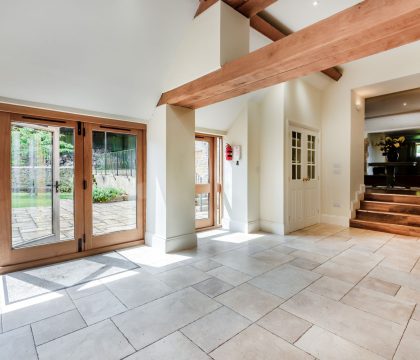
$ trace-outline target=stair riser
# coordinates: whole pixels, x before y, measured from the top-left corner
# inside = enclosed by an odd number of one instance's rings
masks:
[[[420,217],[416,217],[408,215],[399,215],[384,213],[379,214],[377,213],[370,213],[361,211],[357,211],[357,219],[376,222],[381,222],[389,224],[396,224],[410,226],[416,226],[420,227]]]
[[[420,207],[401,204],[393,204],[377,203],[373,203],[362,201],[361,203],[361,207],[359,207],[363,210],[367,210],[387,212],[392,212],[399,213],[416,215],[420,215]]]
[[[350,220],[350,226],[353,227],[369,230],[385,232],[392,233],[400,235],[412,236],[415,237],[420,237],[420,228],[418,231],[417,229],[408,227],[404,228],[400,227],[397,225],[388,224],[368,223],[363,223],[363,224]]]
[[[403,195],[403,196],[395,194],[387,194],[369,193],[365,193],[364,197],[366,201],[367,200],[377,201],[392,202],[405,204],[409,204],[420,205],[420,196],[414,196],[416,195],[411,196]]]

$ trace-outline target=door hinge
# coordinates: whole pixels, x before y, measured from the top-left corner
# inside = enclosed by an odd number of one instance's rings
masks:
[[[83,180],[83,190],[86,190],[87,188],[87,181],[85,180]]]
[[[84,233],[82,237],[78,239],[78,252],[80,252],[84,251],[85,247],[86,239],[86,237]]]
[[[84,127],[82,122],[78,121],[80,122],[77,122],[77,131],[78,135],[82,135],[85,136],[86,134],[85,127]]]

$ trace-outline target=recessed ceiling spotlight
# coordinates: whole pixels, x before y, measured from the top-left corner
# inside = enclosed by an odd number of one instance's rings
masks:
[[[320,1],[315,0],[314,2],[313,0],[313,5],[314,7],[318,6],[319,2]]]
[[[404,102],[403,105],[404,107],[407,106],[407,102]]]

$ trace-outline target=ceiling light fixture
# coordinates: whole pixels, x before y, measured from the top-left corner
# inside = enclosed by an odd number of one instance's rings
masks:
[[[316,0],[314,1],[313,2],[313,6],[315,7],[320,3]]]
[[[404,107],[407,106],[407,102],[404,102],[403,105]]]

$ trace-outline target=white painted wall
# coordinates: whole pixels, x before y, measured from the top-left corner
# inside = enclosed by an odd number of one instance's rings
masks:
[[[323,220],[346,225],[348,221],[351,203],[360,187],[360,171],[359,164],[363,164],[363,152],[360,148],[364,145],[362,141],[351,140],[351,134],[362,134],[364,130],[356,129],[362,125],[353,109],[355,105],[352,101],[352,90],[373,84],[406,76],[420,72],[420,41],[396,49],[359,60],[352,63],[346,64],[343,76],[338,82],[331,85],[326,89],[323,96],[322,117],[322,203]]]
[[[172,106],[163,105],[157,108],[148,129],[147,135],[148,141],[147,177],[146,244],[167,252],[191,248],[196,245],[195,224],[195,204],[194,200],[195,192],[195,150],[195,122],[193,110]]]
[[[192,20],[188,30],[185,35],[181,40],[172,62],[170,66],[167,79],[165,83],[165,91],[172,89],[219,69],[225,63],[232,60],[249,53],[249,20],[229,6],[220,1],[213,5],[208,9]]]
[[[258,102],[250,101],[248,104],[248,144],[247,148],[248,152],[248,185],[248,202],[247,206],[248,210],[248,214],[247,219],[249,232],[259,230],[260,226],[259,224],[260,214],[260,126],[260,106]]]
[[[285,84],[280,84],[271,88],[267,95],[263,99],[260,106],[260,121],[261,123],[260,136],[260,226],[262,230],[280,234],[284,233],[284,161],[285,111]]]
[[[248,136],[248,109],[246,105],[240,113],[227,133],[224,139],[224,145],[229,144],[232,146],[237,145],[241,145],[241,159],[238,166],[234,161],[224,161],[223,179],[224,183],[223,190],[223,203],[224,207],[223,218],[223,226],[233,231],[247,232],[248,213],[247,209],[248,201]]]

